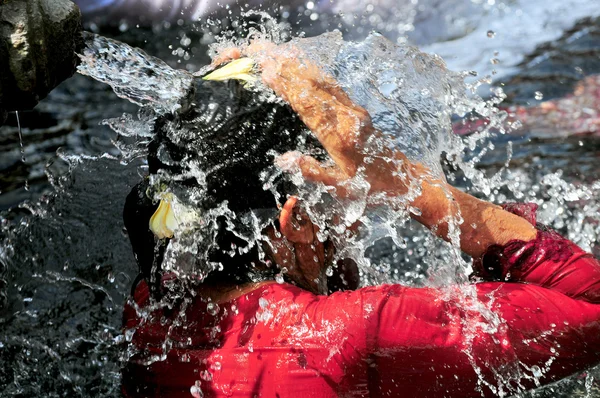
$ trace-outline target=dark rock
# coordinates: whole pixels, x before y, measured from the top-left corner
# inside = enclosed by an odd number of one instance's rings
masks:
[[[5,0],[0,3],[0,108],[8,111],[28,109],[33,107],[61,82],[73,74],[78,62],[77,52],[82,49],[83,43],[81,36],[81,16],[78,7],[68,0]]]

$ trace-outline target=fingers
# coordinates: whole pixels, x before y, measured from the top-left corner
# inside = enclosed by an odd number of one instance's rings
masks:
[[[210,64],[214,68],[223,64],[240,58],[244,55],[244,56],[261,58],[274,49],[277,46],[273,43],[261,40],[256,40],[244,48],[235,47],[231,47],[220,50]]]
[[[306,244],[311,244],[314,240],[314,227],[308,216],[303,212],[298,204],[298,197],[291,196],[285,203],[279,217],[280,231],[290,242]]]
[[[298,163],[299,168],[304,178],[309,181],[314,182],[320,182],[326,185],[338,188],[342,184],[348,180],[348,176],[335,166],[328,166],[330,167],[323,166],[315,159],[309,156],[303,156],[299,158]]]
[[[353,176],[362,162],[363,155],[361,151],[364,146],[365,140],[374,130],[370,117],[367,111],[352,102],[336,83],[314,64],[303,60],[283,58],[279,58],[271,62],[262,62],[263,81],[268,85],[281,97],[288,102],[304,123],[317,137],[339,168],[349,176]]]
[[[231,61],[237,59],[241,58],[242,54],[241,49],[237,48],[226,48],[219,53],[213,60],[211,64],[211,67],[215,68],[223,64]]]
[[[304,155],[297,151],[291,151],[277,157],[274,161],[281,170],[288,172],[295,172],[300,171],[305,180],[312,182],[320,182],[326,185],[335,187],[339,186],[348,180],[348,176],[341,170],[335,166],[324,166],[316,159],[308,155]]]
[[[276,94],[288,102],[304,123],[317,137],[337,165],[337,169],[324,168],[309,159],[299,165],[307,178],[334,186],[342,170],[343,177],[354,176],[363,162],[366,137],[372,136],[374,129],[370,116],[366,110],[353,102],[337,83],[334,78],[326,73],[315,63],[305,57],[300,50],[292,45],[279,45],[263,40],[256,40],[242,50],[236,49],[225,50],[215,59],[215,63],[242,56],[251,57],[261,68],[263,82],[274,90]]]
[[[251,42],[244,50],[244,54],[248,56],[254,57],[259,59],[266,57],[273,57],[276,53],[276,49],[286,45],[278,45],[270,41],[262,39],[256,39]]]

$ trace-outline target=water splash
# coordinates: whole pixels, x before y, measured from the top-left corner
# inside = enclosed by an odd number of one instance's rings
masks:
[[[322,38],[320,51],[315,40],[296,40],[315,60],[324,65],[341,80],[354,99],[369,109],[379,127],[415,158],[423,160],[441,173],[440,154],[447,152],[444,168],[450,168],[449,178],[460,183],[464,176],[466,188],[501,202],[517,197],[542,204],[542,220],[568,232],[569,237],[592,249],[598,240],[598,183],[593,181],[567,182],[565,175],[526,167],[508,169],[506,151],[496,156],[493,138],[501,130],[503,114],[494,108],[501,95],[489,101],[465,94],[464,75],[447,71],[439,58],[423,54],[407,46],[393,46],[375,34],[368,39],[372,46],[343,42],[338,33]],[[118,390],[117,342],[119,311],[133,274],[105,271],[114,260],[129,256],[129,247],[121,235],[116,245],[122,253],[77,264],[58,248],[56,270],[53,258],[46,261],[9,242],[1,246],[0,258],[13,273],[19,267],[14,259],[26,259],[38,273],[34,281],[9,299],[7,305],[27,307],[15,320],[18,332],[11,328],[1,342],[15,352],[30,347],[16,362],[21,365],[9,390],[16,393],[41,392],[43,388],[33,380],[31,357],[37,355],[63,378],[58,384],[94,395],[93,378],[77,367],[73,369],[63,363],[91,345],[99,374],[110,375],[99,390],[110,395]],[[292,177],[307,203],[312,203],[311,214],[321,223],[335,211],[349,222],[360,219],[365,227],[361,235],[346,241],[343,253],[360,260],[363,283],[399,282],[416,285],[447,284],[463,280],[469,265],[457,254],[456,247],[436,240],[410,223],[408,214],[383,206],[369,210],[366,197],[353,204],[330,200],[329,214],[322,208],[327,189],[309,185]],[[184,143],[191,130],[180,129],[181,115],[191,108],[190,91],[194,81],[187,72],[176,71],[144,53],[111,40],[96,37],[87,41],[93,51],[86,53],[84,72],[112,85],[120,95],[142,106],[141,112],[105,121],[120,135],[116,141],[126,162],[146,154],[147,144],[155,136],[157,119],[171,117],[167,132],[173,140]],[[119,226],[121,204],[97,203],[85,198],[73,206],[73,196],[66,195],[62,206],[46,209],[46,215],[33,214],[51,225],[38,231],[28,222],[21,233],[35,242],[31,250],[44,254],[57,244],[45,238],[54,234],[55,221],[67,220],[75,232],[62,234],[55,238],[68,243],[74,238],[83,246],[98,225]],[[83,335],[73,332],[66,341],[54,337],[59,324],[96,319],[91,315],[70,314],[67,320],[52,313],[52,305],[70,308],[71,302],[61,296],[42,309],[37,308],[56,290],[62,291],[63,285],[79,299],[98,298],[99,322],[85,327]],[[464,115],[472,111],[490,118],[491,124],[480,133],[462,139],[452,136],[449,123],[452,115]],[[474,336],[482,328],[491,332],[503,324],[480,303],[468,301],[472,291],[466,288],[456,292],[448,291],[448,297],[459,298],[465,308],[487,316],[468,325]],[[65,191],[87,192],[105,184],[98,179],[123,174],[116,161],[106,172],[91,180],[81,170],[65,183]],[[207,219],[226,215],[248,227],[243,237],[256,240],[261,237],[264,222],[250,214],[234,214],[224,202]],[[171,260],[183,253],[194,254],[205,249],[194,245],[191,238],[171,246]],[[228,113],[218,114],[210,102],[193,105],[202,107],[199,113],[208,120],[224,120]],[[189,173],[200,185],[210,171],[198,163],[189,165]],[[54,323],[50,337],[41,336],[36,331],[39,318]],[[371,262],[369,254],[381,259],[381,241],[390,242],[390,261]],[[129,170],[129,184],[109,186],[124,194],[137,179],[137,171]],[[91,205],[100,217],[107,211],[118,212],[106,220],[86,220]],[[176,174],[163,174],[151,183],[157,186],[183,177]],[[540,377],[546,369],[523,369],[519,377]],[[399,66],[389,65],[392,71],[388,73],[381,67],[389,57],[398,57]],[[154,66],[163,74],[148,80],[147,69]],[[265,172],[265,185],[279,173],[274,169]],[[172,344],[167,338],[162,354],[150,360],[161,360]],[[205,193],[200,189],[193,192],[190,199],[199,201]],[[83,166],[90,160],[74,157],[64,157]],[[499,163],[486,164],[484,155],[500,158]],[[497,380],[481,380],[501,390],[502,384]],[[100,275],[88,276],[83,269],[93,270],[98,265]],[[165,151],[160,156],[164,163],[174,162]],[[89,251],[68,255],[78,259],[85,258]],[[180,264],[173,262],[166,267],[187,271]],[[94,157],[93,162],[109,162],[105,157]],[[29,330],[23,339],[14,338],[23,330]],[[524,158],[515,147],[517,162]],[[481,167],[493,172],[490,179]],[[33,295],[37,283],[44,286]],[[83,223],[85,231],[76,231]],[[117,280],[114,293],[111,282]],[[205,229],[210,223],[195,227]],[[102,53],[102,45],[110,48]],[[100,358],[108,352],[108,360]]]
[[[81,62],[78,68],[78,72],[110,85],[117,95],[141,106],[149,105],[159,113],[172,112],[188,105],[185,101],[188,97],[192,86],[193,77],[185,71],[172,69],[165,63],[157,58],[149,56],[143,51],[98,35],[87,33],[84,36],[86,46],[80,58]]]
[[[136,267],[127,238],[123,233],[121,215],[125,193],[138,178],[136,164],[125,167],[114,159],[82,160],[61,183],[68,193],[46,197],[40,203],[22,207],[20,221],[15,225],[2,218],[0,225],[0,277],[3,288],[0,297],[0,364],[4,370],[2,382],[3,394],[31,396],[59,396],[63,393],[78,396],[115,396],[119,394],[121,342],[121,311],[136,273]],[[106,175],[120,176],[106,185]],[[94,189],[101,186],[105,196],[95,194]],[[41,375],[36,369],[44,368],[48,377]]]
[[[425,54],[407,45],[395,45],[380,35],[372,34],[363,43],[344,42],[340,34],[335,32],[312,39],[295,39],[293,43],[337,78],[353,100],[368,110],[375,124],[389,139],[389,144],[400,148],[412,159],[425,163],[436,176],[443,178],[440,156],[445,151],[454,166],[462,168],[475,186],[489,193],[493,184],[476,168],[477,158],[469,163],[461,161],[466,147],[474,151],[479,143],[490,137],[492,129],[502,125],[504,114],[496,110],[497,97],[484,101],[473,94],[468,95],[463,73],[449,72],[439,57]],[[165,64],[138,51],[98,37],[87,40],[93,51],[86,51],[83,72],[110,84],[124,97],[143,105],[146,110],[136,118],[129,115],[106,121],[121,137],[137,137],[144,145],[155,133],[155,116],[166,110],[183,115],[188,107],[180,107],[182,102],[191,103],[192,84],[188,73],[171,69]],[[374,272],[371,263],[365,254],[376,242],[389,237],[399,248],[406,247],[406,238],[414,235],[407,211],[394,210],[405,206],[412,197],[401,197],[393,207],[385,206],[367,211],[368,185],[358,179],[353,184],[359,195],[352,202],[338,198],[325,210],[323,206],[324,197],[329,195],[327,187],[307,184],[295,175],[293,179],[313,219],[325,229],[329,219],[339,215],[345,222],[339,230],[321,238],[335,239],[340,256],[349,256],[359,263],[366,283],[377,283],[390,280],[379,270]],[[452,245],[444,251],[454,265],[439,271],[437,284],[465,281],[470,268],[458,251],[458,227],[462,221],[459,214],[450,224]],[[469,137],[466,144],[452,134],[451,119],[473,111],[485,116],[491,121],[486,129],[474,137]],[[200,236],[191,235],[184,241],[172,242],[167,250],[167,258],[198,257]],[[174,142],[189,142],[196,134],[192,125],[182,125],[179,118],[160,126]],[[203,199],[202,184],[210,170],[203,170],[201,164],[188,164],[188,176],[198,181],[200,189],[188,195],[196,205]],[[223,203],[218,209],[202,218],[205,227],[217,218],[226,215],[231,219],[242,220]],[[217,103],[201,104],[201,100],[194,103],[202,118],[213,118]],[[264,223],[246,224],[251,242],[260,239]],[[151,176],[151,185],[158,186],[183,177],[171,174]],[[360,219],[363,226],[359,237],[347,238],[344,229]],[[278,38],[280,33],[252,27],[249,37]],[[140,86],[140,77],[150,64],[155,74],[153,83]],[[145,93],[158,83],[164,87],[175,87],[172,91],[155,94]],[[212,49],[243,44],[240,40],[231,42],[227,36]],[[122,147],[124,156],[139,155],[128,147]],[[182,268],[172,263],[165,261],[169,269]],[[166,152],[161,155],[164,163],[170,163]],[[123,62],[124,57],[132,57],[133,61]],[[165,108],[162,102],[163,96],[169,105]],[[439,263],[437,258],[427,263]],[[102,50],[103,46],[108,46],[110,51]]]

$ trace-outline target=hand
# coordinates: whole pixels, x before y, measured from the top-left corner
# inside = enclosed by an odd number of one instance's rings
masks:
[[[461,247],[468,255],[478,257],[492,244],[504,244],[513,239],[528,241],[536,237],[536,230],[526,221],[490,203],[477,199],[430,176],[428,168],[418,163],[411,163],[402,152],[387,144],[384,135],[374,128],[369,114],[365,109],[353,103],[332,77],[327,74],[290,44],[278,45],[263,41],[256,41],[244,48],[226,50],[217,59],[222,61],[244,56],[252,57],[261,69],[263,82],[289,103],[305,124],[317,137],[336,164],[332,167],[325,167],[312,157],[295,153],[288,153],[278,159],[279,167],[286,168],[298,167],[307,181],[317,181],[336,187],[338,195],[353,196],[348,181],[360,173],[370,185],[370,193],[384,193],[390,197],[407,193],[411,182],[418,182],[421,194],[412,200],[410,205],[421,210],[420,215],[410,215],[445,240],[449,240],[449,220],[459,212],[464,220],[460,225]]]
[[[324,72],[313,62],[307,59],[299,49],[289,44],[279,45],[264,41],[256,41],[242,49],[232,48],[222,51],[213,62],[214,66],[245,56],[253,58],[260,68],[263,82],[275,91],[277,95],[286,100],[307,126],[317,137],[334,162],[336,166],[323,166],[315,158],[297,153],[288,153],[278,160],[279,166],[289,171],[298,167],[306,180],[323,183],[336,188],[339,196],[351,196],[348,181],[360,173],[370,185],[371,192],[385,192],[393,196],[406,193],[408,184],[412,177],[423,174],[427,171],[423,166],[411,164],[403,153],[390,149],[392,145],[387,145],[383,135],[374,128],[369,114],[366,110],[353,102],[332,77]]]

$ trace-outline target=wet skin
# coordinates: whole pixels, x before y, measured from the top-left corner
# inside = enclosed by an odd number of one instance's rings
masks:
[[[222,51],[212,63],[215,68],[230,61],[244,56],[253,58],[260,68],[262,81],[289,104],[319,140],[334,162],[335,166],[324,166],[310,156],[294,152],[287,153],[276,159],[277,166],[287,171],[299,170],[307,181],[321,182],[335,189],[337,195],[352,199],[352,191],[347,183],[358,174],[370,184],[370,195],[392,198],[406,194],[416,181],[422,193],[409,204],[421,210],[421,215],[410,215],[442,238],[448,240],[448,220],[459,212],[465,220],[460,226],[461,248],[468,255],[479,257],[490,245],[503,245],[513,240],[530,241],[536,237],[536,229],[525,220],[495,205],[478,199],[451,186],[441,179],[432,177],[430,172],[423,164],[411,162],[402,152],[377,143],[385,138],[374,127],[367,111],[353,102],[332,77],[323,72],[317,65],[304,58],[300,50],[288,44],[278,45],[263,41],[256,41],[243,48],[232,48]],[[266,245],[277,249],[269,251],[275,264],[290,264],[288,276],[298,285],[314,293],[324,293],[323,274],[332,256],[316,238],[316,227],[306,215],[298,216],[301,212],[297,198],[289,198],[279,216],[280,236],[273,230],[264,231],[271,241]]]

